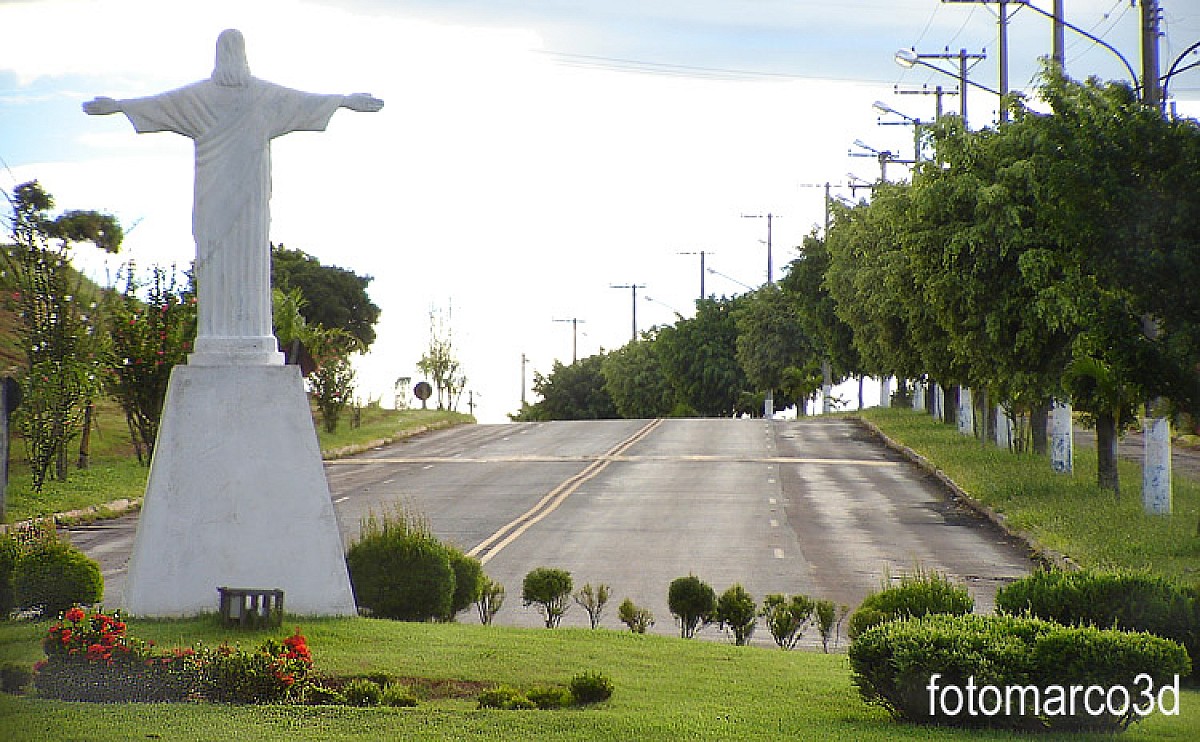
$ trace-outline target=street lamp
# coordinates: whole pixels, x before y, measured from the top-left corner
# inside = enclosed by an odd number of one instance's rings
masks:
[[[970,54],[963,48],[957,53],[946,52],[930,54],[917,52],[913,49],[901,49],[894,54],[894,61],[900,66],[909,69],[917,65],[924,66],[949,76],[956,76],[959,80],[960,115],[965,127],[967,120],[967,102],[966,89],[967,85],[971,85],[996,95],[1000,95],[997,91],[983,85],[970,80],[967,75],[969,67],[968,62],[972,60],[977,61],[986,58],[986,54]],[[958,60],[958,70],[957,74],[927,61],[929,59],[935,59]]]
[[[886,173],[886,167],[889,162],[894,162],[900,164],[914,164],[914,160],[904,160],[897,158],[895,154],[888,150],[878,150],[866,144],[861,139],[857,139],[852,143],[857,147],[867,151],[865,152],[859,152],[849,151],[847,156],[856,157],[873,157],[878,161],[880,168],[880,182],[887,182]]]
[[[881,115],[894,115],[900,117],[904,121],[889,121],[877,120],[878,125],[911,125],[914,129],[914,163],[919,163],[921,159],[921,142],[922,126],[929,123],[900,112],[882,101],[876,101],[872,107]]]

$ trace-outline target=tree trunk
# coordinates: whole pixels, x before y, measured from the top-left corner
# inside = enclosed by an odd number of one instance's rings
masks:
[[[1048,443],[1048,420],[1050,407],[1049,403],[1040,403],[1030,411],[1030,431],[1033,453],[1042,456],[1048,455],[1049,448]]]
[[[94,403],[89,401],[85,408],[83,427],[81,435],[79,454],[77,465],[77,469],[86,471],[89,467],[90,453],[90,437],[95,407]]]
[[[1096,435],[1098,460],[1097,469],[1097,479],[1099,488],[1111,490],[1115,494],[1119,494],[1119,476],[1117,464],[1118,456],[1117,449],[1118,443],[1116,419],[1114,414],[1109,411],[1098,414],[1096,421]]]
[[[943,396],[944,400],[943,411],[943,421],[945,424],[958,426],[958,412],[959,390],[959,386],[953,386],[946,389]]]

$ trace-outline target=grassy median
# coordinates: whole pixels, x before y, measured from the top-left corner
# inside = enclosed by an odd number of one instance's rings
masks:
[[[1157,574],[1193,582],[1200,579],[1200,482],[1177,474],[1174,478],[1174,507],[1172,516],[1145,515],[1141,502],[1141,466],[1136,462],[1120,461],[1121,494],[1117,496],[1096,486],[1096,450],[1076,446],[1073,475],[1054,474],[1045,456],[1017,455],[962,434],[925,414],[907,409],[866,409],[862,415],[894,440],[913,449],[946,474],[975,500],[1004,515],[1011,527],[1030,534],[1037,543],[1068,556],[1081,567],[1145,569]]]

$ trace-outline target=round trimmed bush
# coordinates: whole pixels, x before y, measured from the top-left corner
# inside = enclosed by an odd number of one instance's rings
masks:
[[[599,672],[584,672],[573,677],[569,685],[569,690],[578,704],[586,704],[595,703],[607,700],[613,695],[614,686],[610,678]]]
[[[544,567],[539,567],[529,572],[524,578],[522,588],[522,601],[526,607],[537,604],[548,628],[556,628],[569,607],[568,601],[573,588],[573,581],[570,573],[564,570]]]
[[[446,547],[455,579],[455,585],[451,603],[450,613],[445,619],[450,620],[460,612],[467,609],[479,599],[484,585],[484,574],[482,564],[477,558],[468,556],[456,548]]]
[[[399,528],[384,528],[367,533],[348,550],[346,558],[352,585],[358,606],[369,610],[373,616],[409,621],[426,621],[451,616],[455,586],[455,576],[448,550],[430,534]]]
[[[1155,689],[1172,684],[1176,676],[1188,674],[1190,663],[1184,648],[1175,642],[1146,634],[1088,627],[1067,627],[1040,619],[999,616],[934,614],[885,622],[865,631],[853,641],[849,653],[853,681],[865,702],[881,706],[899,720],[959,726],[987,726],[1056,731],[1118,731],[1141,718],[1131,707],[1142,704],[1147,685],[1137,679],[1145,673]],[[1093,714],[1076,705],[1076,714],[1069,713],[1065,704],[1052,701],[1073,686],[1111,688],[1121,686],[1132,703],[1122,714]],[[989,685],[997,688],[1008,705],[998,714],[970,713],[960,705],[956,713],[946,709],[961,700],[969,683],[977,690]],[[951,704],[931,703],[933,676],[937,675],[937,688],[956,687]],[[1009,694],[1013,687],[1022,693]],[[984,699],[983,691],[974,697]]]
[[[675,579],[670,583],[668,593],[668,608],[680,623],[681,638],[692,638],[699,625],[711,621],[716,608],[716,595],[712,587],[694,575]]]
[[[734,635],[736,645],[743,646],[748,642],[755,628],[757,613],[757,607],[753,598],[741,584],[734,584],[721,595],[716,603],[715,618],[723,628],[727,626]]]
[[[906,617],[918,617],[933,614],[965,615],[972,612],[974,604],[966,588],[953,582],[947,577],[939,573],[918,571],[915,575],[903,575],[898,584],[867,596],[850,617],[847,629],[848,636],[852,640],[870,628],[880,623]]]
[[[103,578],[98,564],[70,544],[56,541],[39,541],[16,560],[12,577],[16,608],[24,610],[40,610],[43,616],[55,616],[76,605],[86,605],[99,602],[103,594]]]
[[[1134,631],[1144,631],[1185,644],[1193,661],[1193,673],[1200,673],[1200,604],[1195,593],[1165,578],[1144,573],[1039,570],[1000,589],[996,596],[997,611],[1013,615],[1027,614],[1066,625],[1090,625]]]

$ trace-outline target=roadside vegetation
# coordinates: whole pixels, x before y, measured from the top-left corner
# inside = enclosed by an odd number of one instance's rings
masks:
[[[1097,486],[1095,475],[1096,450],[1076,446],[1074,474],[1055,474],[1042,456],[1030,453],[1016,454],[959,433],[955,427],[938,422],[925,413],[897,408],[863,410],[862,417],[878,426],[890,438],[922,455],[977,501],[1003,516],[1009,528],[1028,534],[1039,545],[1064,555],[1082,567],[1140,569],[1175,579],[1195,581],[1200,573],[1200,482],[1181,474],[1173,479],[1174,509],[1171,515],[1152,515],[1144,513],[1141,502],[1141,466],[1136,462],[1120,461],[1122,490],[1118,495]]]

